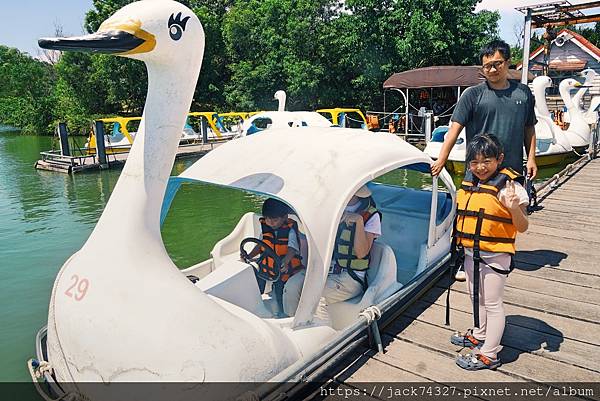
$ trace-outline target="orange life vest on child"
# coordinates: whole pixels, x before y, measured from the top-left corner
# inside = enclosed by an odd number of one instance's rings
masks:
[[[455,233],[457,244],[467,248],[474,248],[477,239],[479,249],[483,251],[515,254],[515,240],[517,231],[513,223],[510,212],[500,201],[497,196],[508,180],[514,180],[521,175],[509,168],[504,168],[484,184],[477,185],[477,180],[471,172],[467,171],[463,180],[461,187],[457,193],[457,220]]]
[[[298,232],[297,223],[293,220],[288,218],[284,224],[276,230],[267,225],[264,218],[260,218],[262,233],[262,241],[269,245],[270,248],[274,250],[277,255],[283,257],[287,254],[289,237],[290,230],[294,230],[297,236]],[[294,274],[303,267],[300,257],[296,255],[291,260],[289,264],[287,273],[282,273],[279,278],[280,281],[285,282]],[[275,266],[273,258],[268,257],[263,260],[259,266],[262,272],[267,274],[272,277],[276,277],[279,266]]]

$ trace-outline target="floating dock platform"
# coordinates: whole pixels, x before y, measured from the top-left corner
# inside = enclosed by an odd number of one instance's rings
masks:
[[[50,151],[48,152],[41,152],[42,159],[38,160],[35,164],[36,169],[72,174],[84,171],[96,170],[110,168],[121,167],[125,162],[128,155],[128,151],[116,153],[110,153],[106,155],[106,163],[100,163],[96,154],[89,155],[69,156],[61,155],[60,151]],[[216,147],[226,142],[225,140],[205,143],[196,143],[180,145],[177,151],[176,159],[190,157],[201,157]]]

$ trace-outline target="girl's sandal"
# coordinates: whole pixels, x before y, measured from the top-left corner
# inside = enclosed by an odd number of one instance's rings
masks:
[[[466,370],[496,369],[498,367],[502,365],[499,359],[491,359],[482,354],[471,354],[463,355],[459,354],[456,359],[456,364],[460,367]]]
[[[481,348],[485,342],[483,340],[479,340],[472,336],[472,329],[469,329],[465,334],[459,333],[461,332],[456,332],[450,337],[450,341],[453,345],[457,345],[462,347],[477,348]]]

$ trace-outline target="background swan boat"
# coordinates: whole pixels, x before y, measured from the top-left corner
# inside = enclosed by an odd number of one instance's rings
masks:
[[[120,54],[146,62],[150,82],[143,117],[128,159],[103,213],[83,248],[68,259],[57,276],[50,300],[47,331],[41,330],[37,350],[42,362],[28,362],[32,374],[63,383],[62,391],[80,393],[93,400],[111,399],[109,383],[147,381],[209,382],[214,381],[255,382],[269,380],[307,361],[324,347],[339,343],[339,330],[347,326],[362,332],[360,310],[376,304],[384,309],[421,286],[433,283],[448,257],[455,196],[454,187],[448,173],[432,179],[431,190],[415,190],[387,184],[369,184],[384,216],[383,235],[374,248],[371,285],[363,295],[331,308],[333,326],[322,324],[312,318],[326,279],[338,221],[347,202],[360,186],[398,168],[427,172],[432,159],[394,135],[373,135],[362,131],[333,128],[310,128],[301,136],[290,128],[228,142],[198,161],[181,176],[180,180],[198,180],[275,196],[292,206],[305,230],[308,246],[307,274],[297,312],[292,319],[272,319],[265,313],[251,266],[231,257],[232,245],[237,253],[235,234],[215,249],[211,260],[190,270],[203,277],[194,284],[176,268],[164,249],[160,233],[161,209],[176,187],[166,185],[200,69],[204,39],[203,28],[195,15],[186,7],[176,2],[147,0],[125,6],[102,24],[97,33],[83,37],[40,40],[41,47],[59,50],[86,50]],[[128,246],[113,250],[110,264],[104,263],[105,245],[116,230],[129,239]],[[168,396],[176,400],[196,388],[191,386]],[[237,226],[253,228],[254,216],[249,216]],[[144,399],[164,399],[164,393],[138,395]],[[81,382],[102,382],[104,386],[87,389]],[[126,219],[122,219],[123,204],[131,211]],[[439,181],[445,184],[446,192],[438,191]]]
[[[571,78],[569,78],[562,81],[559,85],[559,91],[566,108],[569,112],[570,118],[569,127],[564,131],[564,135],[568,138],[569,142],[575,151],[580,152],[584,151],[589,145],[591,137],[591,130],[589,124],[586,122],[585,117],[581,112],[579,108],[574,105],[570,92],[572,89],[582,86],[579,82]]]
[[[464,129],[459,135],[456,142],[449,155],[446,166],[451,173],[458,175],[463,175],[465,171],[466,147],[466,135]],[[445,125],[436,128],[432,133],[431,139],[427,144],[424,151],[428,156],[435,160],[438,158],[445,138],[445,136],[449,129],[449,126]]]

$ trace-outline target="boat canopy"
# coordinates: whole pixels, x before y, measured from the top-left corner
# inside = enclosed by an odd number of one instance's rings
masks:
[[[416,148],[394,135],[385,133],[377,134],[354,129],[314,127],[310,130],[300,131],[273,129],[260,134],[240,138],[222,145],[197,161],[170,184],[178,184],[187,181],[198,181],[242,189],[276,197],[292,206],[303,225],[309,244],[309,262],[328,267],[331,258],[337,227],[345,206],[353,195],[362,185],[387,172],[402,167],[428,172],[431,159]],[[176,191],[173,185],[169,185],[163,208],[164,216]]]
[[[393,74],[383,83],[383,89],[406,89],[427,88],[450,87],[468,87],[476,85],[484,81],[485,79],[481,72],[481,66],[431,66],[402,72]],[[521,80],[521,71],[513,70],[509,70],[509,79]],[[528,79],[533,80],[534,76],[530,73]]]

